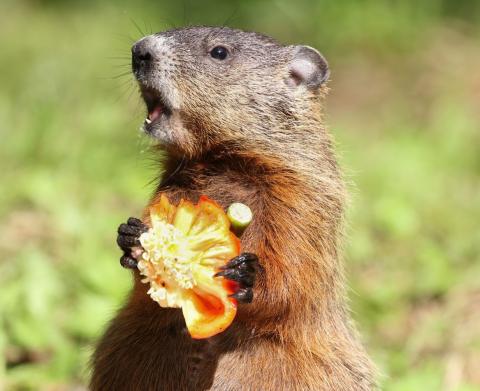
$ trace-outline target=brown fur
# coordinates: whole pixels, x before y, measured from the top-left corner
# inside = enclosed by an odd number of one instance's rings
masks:
[[[343,218],[345,191],[332,149],[332,142],[323,125],[321,114],[321,103],[325,87],[315,91],[303,89],[292,91],[282,82],[291,51],[263,36],[226,29],[217,29],[214,38],[235,41],[240,38],[250,50],[269,48],[264,65],[242,64],[242,84],[234,80],[235,72],[222,74],[223,91],[215,91],[219,84],[204,74],[179,78],[178,74],[171,75],[184,100],[188,97],[188,105],[184,105],[170,125],[174,140],[182,140],[168,147],[169,153],[165,172],[151,203],[163,192],[174,202],[184,197],[195,201],[204,193],[225,207],[234,202],[242,202],[253,208],[254,220],[242,237],[242,251],[257,253],[262,267],[255,286],[253,303],[242,305],[232,326],[222,333],[207,340],[192,340],[186,331],[180,309],[162,309],[147,296],[145,284],[141,283],[136,272],[134,288],[127,303],[110,325],[98,346],[93,361],[92,390],[278,390],[365,391],[374,388],[372,366],[352,326],[345,302],[345,285],[339,257],[339,243]],[[169,34],[204,34],[207,28],[176,30]],[[174,64],[188,67],[190,63],[184,58]],[[178,73],[185,75],[183,67]]]

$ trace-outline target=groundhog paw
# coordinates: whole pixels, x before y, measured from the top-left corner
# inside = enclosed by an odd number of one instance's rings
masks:
[[[120,225],[118,229],[117,243],[124,253],[120,259],[120,263],[123,267],[133,269],[137,267],[137,259],[143,251],[141,247],[139,239],[140,235],[148,230],[148,227],[140,220],[131,216],[127,221],[127,222]]]
[[[235,293],[229,295],[242,303],[251,303],[253,299],[253,287],[258,269],[258,258],[255,254],[249,253],[243,253],[238,256],[230,260],[225,266],[221,267],[221,271],[215,274],[215,277],[220,276],[236,282],[238,287]]]

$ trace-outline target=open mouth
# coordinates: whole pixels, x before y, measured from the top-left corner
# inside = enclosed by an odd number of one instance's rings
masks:
[[[150,132],[163,120],[167,119],[171,114],[171,109],[160,91],[152,88],[141,87],[142,96],[146,104],[148,113],[143,125],[146,132]]]

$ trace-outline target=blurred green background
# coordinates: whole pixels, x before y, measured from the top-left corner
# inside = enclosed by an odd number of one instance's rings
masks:
[[[463,0],[345,1],[164,1],[1,1],[0,9],[0,148],[1,164],[0,219],[0,390],[84,390],[88,377],[88,359],[96,339],[124,299],[131,282],[128,272],[119,268],[115,229],[127,216],[139,214],[150,195],[158,169],[149,150],[150,141],[138,132],[145,113],[129,70],[129,47],[142,34],[188,24],[226,25],[265,32],[287,43],[304,43],[318,48],[329,60],[332,72],[327,110],[327,122],[338,143],[339,156],[350,185],[351,200],[345,258],[353,314],[367,346],[381,372],[382,388],[393,391],[426,390],[480,390],[480,41],[480,2]]]

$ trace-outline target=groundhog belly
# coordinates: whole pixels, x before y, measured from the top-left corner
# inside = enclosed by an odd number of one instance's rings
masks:
[[[309,384],[307,378],[298,375],[306,371],[301,368],[305,362],[294,358],[280,343],[267,339],[251,337],[252,339],[234,351],[226,352],[219,357],[212,384],[209,390],[216,391],[234,390],[239,391],[261,390],[266,391],[289,390],[293,391],[308,390],[324,390],[317,384]],[[310,366],[315,367],[313,361]],[[321,377],[321,372],[316,374]]]
[[[200,389],[197,385],[212,377],[212,370],[208,342],[204,340],[196,341],[190,337],[185,327],[180,310],[152,308],[146,310],[147,305],[140,306],[132,302],[122,309],[105,334],[99,345],[99,349],[94,358],[95,370],[91,385],[91,391],[120,390],[181,390]],[[208,389],[208,384],[201,389]]]

